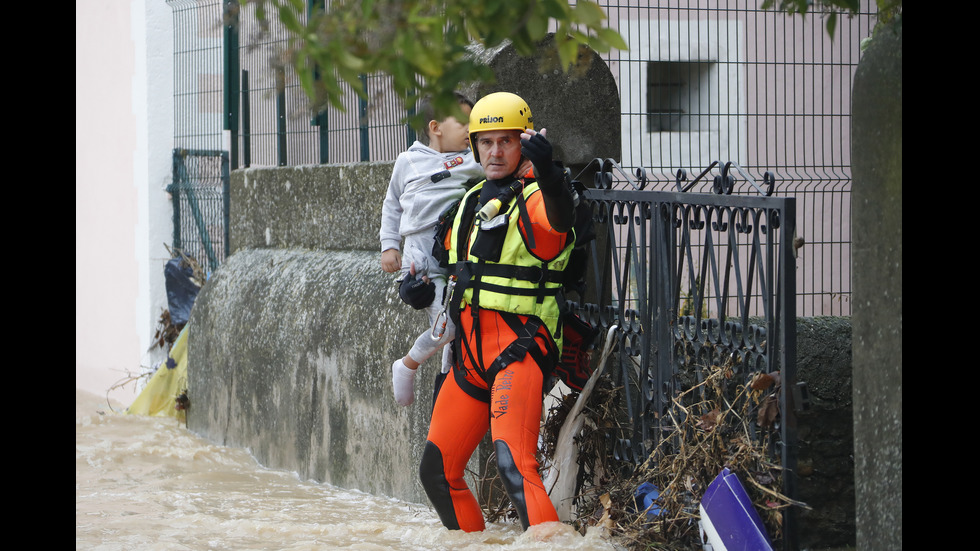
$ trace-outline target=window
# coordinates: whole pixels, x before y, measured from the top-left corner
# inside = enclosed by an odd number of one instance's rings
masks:
[[[707,98],[713,62],[691,61],[686,62],[666,61],[649,61],[648,65],[647,78],[647,132],[658,132],[700,131],[700,114],[707,114],[702,97]]]

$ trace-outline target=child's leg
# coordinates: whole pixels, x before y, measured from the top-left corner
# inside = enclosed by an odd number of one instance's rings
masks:
[[[453,339],[455,328],[451,320],[446,319],[447,325],[445,331],[440,339],[436,340],[432,338],[433,327],[443,310],[443,297],[446,286],[446,281],[444,277],[434,277],[432,280],[436,287],[436,299],[426,310],[429,324],[416,339],[408,354],[411,360],[419,364],[423,363]],[[445,373],[446,359],[444,354],[442,368]]]

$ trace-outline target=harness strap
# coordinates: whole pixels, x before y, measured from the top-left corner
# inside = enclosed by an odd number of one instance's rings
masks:
[[[546,283],[542,280],[539,284],[538,288],[538,292],[537,303],[542,304],[548,290]],[[542,262],[541,269],[547,273],[551,271],[547,267],[549,263],[545,262]],[[553,288],[556,294],[561,288]]]
[[[535,248],[535,243],[533,230],[530,219],[523,190],[517,194],[517,205],[519,212],[521,221],[524,225],[526,240],[529,249],[532,250]]]
[[[482,290],[517,296],[527,296],[531,297],[542,296],[557,296],[561,290],[560,288],[542,289],[535,288],[529,289],[517,289],[510,287],[489,283],[482,281],[473,281],[469,286],[475,290]],[[474,297],[477,295],[474,292]]]
[[[556,362],[558,352],[556,344],[550,337],[543,337],[539,332],[543,324],[542,320],[534,316],[528,316],[527,322],[522,323],[518,315],[509,313],[502,313],[502,318],[519,338],[513,341],[495,361],[488,370],[495,374],[512,363],[523,359],[525,355],[529,354],[545,375],[550,374]],[[535,345],[535,340],[541,337],[548,352],[542,352],[539,346]]]
[[[473,324],[470,331],[470,337],[477,342],[477,349],[476,353],[470,348],[469,339],[458,337],[454,340],[454,347],[457,353],[458,364],[463,375],[468,375],[468,370],[463,365],[463,352],[469,358],[469,362],[480,377],[486,380],[486,369],[483,364],[482,357],[482,338],[479,338],[479,318],[473,315]],[[456,327],[463,327],[459,325]]]
[[[461,389],[468,395],[475,399],[488,404],[490,403],[490,390],[478,387],[467,380],[463,368],[458,369],[453,369],[454,378]]]
[[[563,283],[565,278],[564,271],[548,270],[546,263],[542,266],[521,266],[505,264],[491,264],[484,267],[481,275],[488,277],[512,278],[537,283],[552,283],[559,284]]]
[[[549,375],[557,364],[559,352],[553,340],[538,333],[545,323],[537,316],[528,316],[527,321],[522,323],[518,315],[507,312],[499,312],[500,316],[517,337],[499,354],[489,366],[483,366],[481,346],[482,338],[475,338],[478,349],[476,355],[470,347],[468,339],[457,337],[453,343],[459,359],[465,353],[473,368],[488,386],[492,386],[494,380],[499,372],[514,363],[522,360],[529,354],[545,375]],[[459,369],[454,370],[459,385],[468,395],[489,403],[489,391],[475,386],[464,378],[468,372],[463,366],[461,359],[457,364]],[[543,353],[535,341],[540,337],[547,350]],[[478,320],[475,319],[471,335],[478,334]]]
[[[527,324],[521,324],[516,315],[503,315],[501,316],[515,334],[518,337],[505,348],[487,369],[487,374],[492,382],[495,375],[511,364],[522,360],[533,347],[535,334],[542,324],[538,318],[529,316]]]
[[[450,317],[455,324],[459,327],[460,319],[459,315],[463,294],[469,285],[472,277],[472,263],[468,261],[458,262],[456,272],[457,280],[449,299],[449,313]]]

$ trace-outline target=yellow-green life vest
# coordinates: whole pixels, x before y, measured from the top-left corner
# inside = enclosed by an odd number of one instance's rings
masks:
[[[457,285],[464,285],[461,301],[457,306],[461,310],[470,304],[497,311],[537,317],[546,325],[560,350],[559,319],[561,315],[558,298],[563,286],[564,272],[574,247],[574,234],[570,235],[565,248],[552,260],[548,261],[535,257],[518,226],[522,208],[526,217],[526,207],[518,204],[540,191],[535,181],[524,186],[522,198],[516,197],[502,207],[497,216],[487,221],[482,221],[474,213],[483,184],[479,184],[467,192],[455,217],[449,243],[449,262],[456,265],[460,279]],[[479,256],[483,250],[478,242],[481,238],[492,243],[503,242],[492,248],[494,253],[499,249],[499,259],[495,254]],[[529,234],[532,229],[526,225]]]

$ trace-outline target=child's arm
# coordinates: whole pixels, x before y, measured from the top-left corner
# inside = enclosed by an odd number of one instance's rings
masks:
[[[379,234],[382,251],[381,266],[384,272],[393,273],[401,269],[401,255],[399,249],[401,243],[400,222],[403,212],[400,199],[404,177],[403,172],[404,159],[400,156],[396,162],[382,207],[381,226]]]

